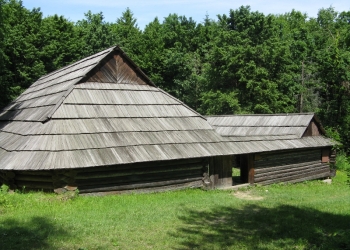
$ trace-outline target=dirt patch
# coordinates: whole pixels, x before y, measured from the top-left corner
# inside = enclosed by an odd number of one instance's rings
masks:
[[[263,200],[264,198],[260,196],[255,196],[251,194],[252,193],[248,191],[242,192],[244,191],[237,191],[233,193],[234,196],[240,199],[249,200]]]

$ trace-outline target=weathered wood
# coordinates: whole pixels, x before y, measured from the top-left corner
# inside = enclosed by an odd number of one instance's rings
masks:
[[[279,165],[279,166],[283,165],[287,165],[293,163],[298,163],[303,162],[320,160],[321,155],[321,151],[320,150],[316,150],[308,151],[310,150],[302,152],[298,151],[294,152],[286,153],[275,152],[263,155],[262,155],[261,159],[255,162],[255,167],[258,168],[269,167],[274,164],[274,163]]]
[[[213,189],[215,187],[223,187],[232,186],[232,174],[233,160],[232,156],[217,156],[212,158],[209,165],[209,169],[210,179],[213,185]]]
[[[321,135],[320,131],[313,117],[312,121],[311,121],[303,135],[304,136],[317,136]]]
[[[322,149],[306,149],[304,150],[293,150],[280,152],[278,151],[261,154],[261,158],[255,161],[255,170],[254,183],[267,184],[286,181],[293,181],[293,180],[306,178],[310,179],[314,175],[316,179],[318,175],[329,176],[330,172],[329,164],[322,163]]]
[[[78,191],[82,193],[99,192],[117,191],[122,190],[130,190],[147,188],[152,187],[162,187],[170,185],[188,183],[196,181],[201,181],[202,177],[197,177],[195,178],[190,178],[175,180],[153,182],[151,182],[139,184],[134,184],[122,185],[103,187],[80,187]]]
[[[193,172],[185,172],[187,173],[181,172],[166,176],[165,176],[161,174],[155,175],[151,174],[147,175],[131,175],[126,177],[118,178],[98,178],[94,179],[94,178],[89,179],[77,180],[76,184],[77,184],[79,188],[79,190],[81,186],[90,185],[106,185],[113,184],[117,185],[118,184],[122,185],[124,184],[139,183],[148,182],[154,180],[154,181],[165,180],[178,179],[182,178],[186,179],[187,177],[191,178],[194,177],[198,177],[202,178],[202,172],[200,171],[195,171]]]
[[[171,167],[174,165],[168,165],[170,166],[163,168],[165,167],[159,166],[161,167],[141,168],[131,168],[122,170],[116,169],[113,168],[108,171],[99,171],[99,168],[96,168],[96,172],[89,172],[81,171],[76,177],[77,180],[94,178],[117,177],[133,175],[149,174],[162,173],[166,174],[170,174],[174,172],[184,171],[195,170],[199,170],[203,169],[203,165],[201,164],[195,163],[197,164],[193,164],[182,166],[175,168]]]
[[[40,170],[36,171],[32,171],[28,170],[30,171],[17,171],[15,172],[19,175],[33,175],[38,176],[36,175],[45,176],[49,176],[51,177],[52,175],[51,171],[44,171]]]
[[[324,178],[329,176],[329,172],[319,171],[321,172],[315,172],[311,174],[306,176],[303,174],[302,174],[298,176],[290,176],[278,179],[271,180],[260,182],[258,183],[261,185],[267,185],[269,184],[282,182],[291,183],[299,182],[303,181],[316,179],[320,178]]]
[[[119,55],[114,55],[113,57],[109,57],[100,62],[100,67],[96,67],[96,69],[90,73],[91,76],[85,81],[88,82],[114,83],[128,83],[145,85],[148,80],[143,77],[145,76],[140,75],[132,64],[126,60],[125,60]]]
[[[277,179],[290,176],[288,177],[303,175],[307,175],[310,173],[321,171],[325,172],[329,172],[329,168],[328,166],[320,165],[319,167],[315,168],[304,169],[303,171],[288,171],[278,172],[274,174],[259,176],[255,176],[255,182],[258,183],[265,180],[273,179]]]
[[[323,167],[329,169],[329,166],[325,165],[321,163],[316,164],[318,165],[306,166],[305,166],[301,168],[293,168],[291,169],[287,168],[283,170],[268,172],[257,174],[255,176],[256,179],[261,178],[267,176],[273,176],[277,174],[287,174],[299,173],[307,171],[312,170]]]
[[[27,187],[31,189],[38,189],[51,190],[52,192],[53,188],[53,184],[51,183],[40,182],[24,181],[16,181],[17,187],[20,188],[24,188],[26,189]]]
[[[18,174],[16,177],[16,181],[21,181],[38,182],[45,182],[52,183],[52,179],[51,176],[32,175],[28,175]]]
[[[240,174],[241,182],[244,183],[248,183],[249,172],[248,171],[248,155],[242,155],[238,158],[239,160],[239,164],[238,162],[240,169]]]
[[[254,178],[255,173],[254,158],[254,154],[249,154],[251,155],[248,155],[248,183],[253,184],[254,182],[255,176]]]
[[[324,163],[328,163],[330,160],[330,148],[325,148],[327,149],[323,149],[322,152],[322,162]]]
[[[255,169],[255,173],[257,174],[268,173],[282,170],[287,169],[298,169],[307,166],[316,166],[320,164],[323,164],[319,161],[314,161],[310,162],[300,163],[295,164],[285,165],[273,167],[275,165],[272,165],[272,167],[256,168]]]
[[[110,171],[121,170],[126,169],[127,170],[131,168],[139,168],[160,167],[173,167],[175,166],[195,164],[195,163],[202,164],[204,166],[208,164],[208,158],[192,158],[190,159],[183,160],[161,161],[157,161],[138,163],[128,164],[124,164],[109,166],[104,166],[85,168],[83,170],[86,173],[90,172],[103,171]],[[80,171],[81,169],[78,168],[77,171]]]
[[[78,193],[84,196],[94,196],[109,195],[118,194],[139,193],[144,193],[157,192],[172,191],[187,188],[199,188],[203,186],[202,181],[200,181],[196,180],[196,181],[189,182],[171,185],[162,186],[156,187],[141,188],[128,190],[129,189],[114,191],[108,191],[98,192],[92,191],[94,192],[85,192],[85,190],[82,190],[82,192]]]
[[[263,159],[270,156],[278,156],[281,158],[285,157],[286,156],[296,155],[297,156],[307,155],[311,153],[312,154],[317,154],[322,149],[318,148],[313,148],[311,149],[293,149],[274,151],[270,151],[262,153],[260,153],[261,159]]]

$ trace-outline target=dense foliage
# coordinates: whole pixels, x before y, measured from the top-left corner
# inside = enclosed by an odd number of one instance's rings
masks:
[[[24,8],[20,0],[0,0],[0,107],[5,106],[42,75],[84,57],[116,44],[120,45],[157,85],[183,101],[194,109],[204,114],[307,112],[317,112],[330,135],[341,141],[349,153],[350,145],[350,11],[338,12],[332,7],[319,10],[317,18],[310,18],[305,14],[295,10],[282,15],[265,15],[259,12],[252,12],[249,6],[243,6],[226,14],[218,15],[216,21],[205,17],[202,23],[197,23],[191,18],[171,13],[161,21],[156,18],[142,30],[137,25],[137,20],[130,9],[126,9],[114,23],[105,22],[103,13],[86,13],[84,19],[74,23],[62,16],[43,17],[39,8],[30,10]]]

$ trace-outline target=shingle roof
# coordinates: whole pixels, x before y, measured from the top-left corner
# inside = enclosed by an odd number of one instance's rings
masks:
[[[31,170],[77,168],[131,163],[138,162],[204,157],[229,153],[223,145],[221,137],[213,129],[201,115],[194,111],[178,100],[155,86],[123,53],[118,47],[113,47],[42,77],[31,86],[20,96],[0,113],[0,169],[7,170]],[[120,70],[114,76],[110,75],[102,65],[112,60]],[[99,79],[100,70],[105,75],[102,79],[110,79],[111,82],[92,82],[92,79]],[[132,65],[132,75],[130,70]]]
[[[220,116],[211,116],[207,117],[207,121],[212,125],[219,134],[223,136],[223,139],[235,154],[238,152],[247,153],[289,149],[320,147],[330,146],[334,144],[330,139],[324,137],[324,135],[303,137],[304,134],[313,119],[317,123],[322,135],[324,134],[324,130],[321,125],[317,117],[312,113],[304,113],[302,114],[285,114],[263,115],[242,115]]]

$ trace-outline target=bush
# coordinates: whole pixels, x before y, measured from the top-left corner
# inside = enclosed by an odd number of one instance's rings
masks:
[[[336,163],[336,167],[338,170],[345,171],[350,171],[350,160],[348,156],[344,153],[343,154],[342,152],[337,154]]]

